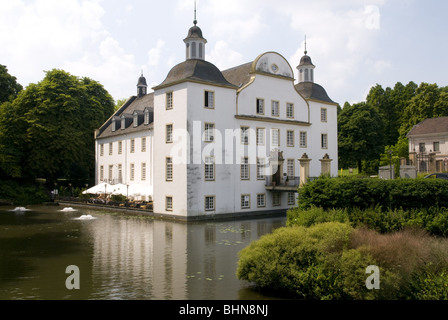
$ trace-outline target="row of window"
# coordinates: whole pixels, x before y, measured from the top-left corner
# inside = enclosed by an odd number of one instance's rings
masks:
[[[204,171],[204,181],[215,181],[215,156],[205,156]],[[240,180],[250,180],[250,166],[249,157],[244,157],[241,159],[240,170]],[[256,163],[256,180],[265,180],[266,164],[266,159],[262,158],[257,158]],[[165,164],[165,177],[166,181],[173,182],[173,157],[167,157]],[[296,159],[286,159],[287,177],[295,177],[295,173]]]
[[[133,114],[121,114],[121,116],[117,116],[112,119],[112,131],[114,132],[119,129],[123,130],[127,128],[132,121],[132,127],[136,127],[140,125],[142,121],[141,120],[143,116],[143,121],[144,125],[148,125],[152,122],[151,117],[152,111],[150,111],[147,107],[143,112],[141,111],[134,111]]]
[[[108,167],[108,181],[113,182],[119,183],[123,183],[123,168],[122,164],[117,164],[119,165],[110,165]],[[147,177],[147,165],[144,161],[142,164],[141,162],[141,171],[140,169],[141,177],[141,181],[146,181]],[[135,179],[135,164],[131,162],[130,167],[130,181],[134,181]],[[105,176],[104,165],[100,165],[99,180],[101,181],[105,181]],[[118,174],[118,178],[114,179],[113,171],[114,167],[115,166],[117,166]]]
[[[216,196],[214,195],[204,196],[204,211],[216,211]],[[251,194],[242,194],[240,200],[240,209],[251,209]],[[262,208],[266,207],[266,200],[267,196],[264,192],[256,195],[256,208]],[[281,199],[282,201],[281,193],[272,193],[272,206],[282,206]],[[173,196],[166,196],[165,201],[165,207],[166,211],[173,211]],[[297,194],[293,192],[289,192],[287,195],[287,205],[295,205]]]
[[[204,127],[203,142],[213,142],[215,139],[215,123],[205,123]],[[250,134],[251,128],[247,126],[241,126],[240,131],[240,140],[241,144],[248,145],[250,140]],[[265,145],[266,137],[266,128],[256,128],[255,132],[256,136],[256,145]],[[280,129],[270,129],[271,135],[271,146],[280,146],[281,143],[280,138]],[[286,147],[295,147],[295,130],[286,130]],[[300,131],[299,136],[299,148],[307,148],[307,131]],[[173,143],[173,124],[167,124],[166,127],[166,143]],[[327,134],[321,134],[321,149],[328,149],[328,138]]]
[[[215,94],[213,91],[209,91],[205,90],[204,93],[204,107],[210,109],[215,109]],[[257,98],[256,103],[255,110],[257,115],[265,115],[266,112],[265,107],[265,99]],[[276,117],[280,117],[280,102],[272,99],[271,104],[271,108],[270,112],[271,116]],[[173,101],[173,92],[166,92],[166,110],[172,110],[174,105]],[[291,119],[295,119],[294,110],[294,103],[286,103],[286,117]],[[321,122],[327,122],[327,108],[321,108]]]
[[[437,152],[440,152],[440,142],[433,142],[433,149],[429,151]],[[426,144],[424,143],[419,143],[419,152],[426,152]]]
[[[146,152],[147,150],[147,138],[142,136],[141,141],[141,152]],[[117,153],[120,155],[123,153],[123,141],[118,141]],[[135,153],[135,139],[131,139],[130,142],[130,153]],[[113,155],[114,149],[114,144],[115,143],[111,142],[108,144],[109,148],[109,155]],[[104,156],[104,144],[100,144],[100,156]]]

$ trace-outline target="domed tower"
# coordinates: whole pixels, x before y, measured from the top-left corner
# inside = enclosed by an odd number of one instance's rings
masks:
[[[312,63],[311,58],[307,55],[306,42],[306,38],[305,41],[305,50],[304,54],[306,54],[301,58],[300,63],[297,67],[297,68],[299,72],[299,83],[304,82],[314,82],[314,71],[315,67]]]
[[[143,75],[143,71],[142,74],[139,79],[138,81],[137,88],[138,89],[137,96],[139,98],[147,94],[147,89],[148,85],[147,84],[146,79]]]
[[[203,37],[201,29],[197,26],[196,11],[196,6],[195,9],[195,15],[193,23],[194,23],[194,26],[190,28],[187,37],[183,40],[186,45],[186,60],[192,59],[196,59],[205,60],[205,47],[207,40]]]

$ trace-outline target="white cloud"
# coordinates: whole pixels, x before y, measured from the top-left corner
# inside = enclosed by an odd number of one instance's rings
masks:
[[[233,67],[237,66],[243,63],[243,55],[231,49],[228,44],[224,41],[217,41],[214,47],[208,56],[208,53],[206,59],[216,65],[220,70],[224,70]]]
[[[157,66],[160,62],[160,58],[161,58],[163,52],[162,52],[165,47],[165,41],[161,40],[158,40],[155,48],[150,49],[148,53],[148,65],[151,67]]]

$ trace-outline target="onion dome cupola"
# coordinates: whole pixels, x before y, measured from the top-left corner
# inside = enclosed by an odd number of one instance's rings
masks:
[[[301,58],[300,63],[297,67],[297,68],[299,72],[299,83],[304,82],[314,82],[314,71],[315,67],[312,63],[311,57],[307,55],[306,42],[306,38],[305,41],[305,50],[304,54],[306,54]]]
[[[190,28],[187,37],[183,40],[186,45],[186,60],[192,59],[196,59],[205,60],[205,47],[207,40],[203,36],[202,31],[197,25],[196,12],[195,8],[195,17],[193,22],[194,26]]]
[[[143,75],[143,72],[138,81],[137,88],[137,97],[139,98],[147,94],[147,89],[148,85],[147,84],[146,79]]]

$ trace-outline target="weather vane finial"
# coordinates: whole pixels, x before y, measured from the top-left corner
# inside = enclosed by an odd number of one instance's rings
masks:
[[[196,0],[195,0],[194,5],[194,22],[193,20],[194,25],[197,25],[197,5]]]
[[[307,55],[307,45],[306,34],[305,36],[305,53],[304,51],[305,55]]]

